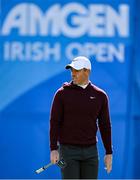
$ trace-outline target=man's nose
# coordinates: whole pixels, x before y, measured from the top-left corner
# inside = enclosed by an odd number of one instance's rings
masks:
[[[76,75],[75,74],[72,70],[72,76]]]
[[[71,77],[74,78],[76,76],[72,73],[71,72]]]
[[[71,72],[72,76],[76,75],[75,74],[75,71],[73,69]]]

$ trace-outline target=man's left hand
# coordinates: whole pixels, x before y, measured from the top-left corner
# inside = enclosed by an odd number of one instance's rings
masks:
[[[105,168],[106,166],[107,173],[110,173],[112,169],[112,154],[106,154],[104,158]]]

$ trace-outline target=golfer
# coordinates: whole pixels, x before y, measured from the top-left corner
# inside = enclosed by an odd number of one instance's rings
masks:
[[[91,63],[89,59],[83,56],[79,56],[74,58],[71,63],[66,66],[66,69],[69,69],[71,71],[72,81],[63,85],[55,94],[52,104],[50,116],[50,154],[51,162],[55,164],[61,158],[63,158],[67,165],[64,169],[61,169],[62,179],[98,179],[98,159],[97,140],[96,136],[98,128],[99,128],[104,146],[105,150],[105,155],[104,160],[106,169],[109,174],[112,169],[112,153],[111,130],[111,125],[109,112],[108,99],[107,94],[101,89],[96,86],[90,82],[89,77],[91,70]]]

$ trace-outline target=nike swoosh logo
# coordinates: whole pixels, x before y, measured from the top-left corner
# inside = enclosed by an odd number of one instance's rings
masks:
[[[95,99],[97,97],[91,96],[90,95],[90,99]]]

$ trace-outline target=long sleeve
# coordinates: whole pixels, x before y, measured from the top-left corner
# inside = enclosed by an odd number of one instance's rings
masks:
[[[104,96],[104,101],[101,109],[99,115],[98,119],[98,123],[102,139],[106,152],[106,154],[112,154],[112,147],[111,132],[111,125],[109,112],[108,99],[107,95]]]
[[[55,94],[53,101],[50,115],[50,148],[51,150],[55,150],[58,149],[58,145],[57,144],[59,133],[59,129],[60,121],[62,120],[63,116],[63,108],[62,101],[60,95],[61,95],[59,91]]]

